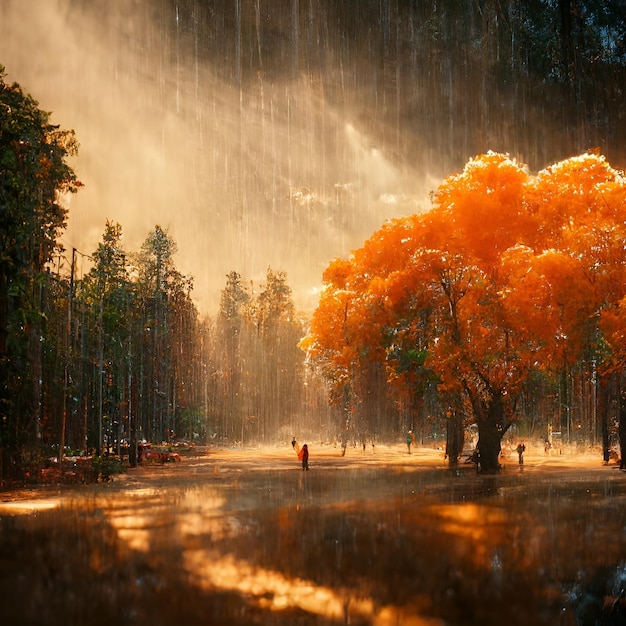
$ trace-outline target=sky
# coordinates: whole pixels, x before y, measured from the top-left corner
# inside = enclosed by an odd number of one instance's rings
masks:
[[[88,255],[96,249],[108,220],[122,224],[125,250],[136,251],[156,224],[166,229],[179,247],[175,260],[179,271],[194,278],[193,297],[201,313],[215,315],[228,272],[238,271],[254,290],[261,289],[268,269],[285,272],[298,310],[309,314],[316,306],[323,270],[334,257],[346,257],[388,219],[424,210],[440,178],[397,157],[359,123],[356,76],[346,76],[333,50],[343,42],[312,42],[310,58],[324,56],[318,71],[301,71],[302,60],[291,46],[304,32],[271,30],[289,19],[281,7],[275,15],[249,0],[242,0],[246,14],[236,14],[237,2],[165,1],[3,0],[0,6],[0,64],[5,66],[7,83],[17,82],[62,129],[74,129],[80,144],[79,155],[70,161],[84,187],[70,199],[68,227],[60,240],[69,251],[73,246],[79,253],[78,276],[89,270]],[[261,46],[261,27],[275,38]]]

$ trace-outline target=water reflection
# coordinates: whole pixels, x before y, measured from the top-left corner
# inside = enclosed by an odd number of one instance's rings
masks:
[[[316,585],[310,581],[296,578],[288,578],[279,572],[251,566],[247,561],[236,560],[232,556],[220,557],[205,551],[195,551],[187,554],[185,564],[193,574],[193,581],[208,589],[219,589],[236,590],[241,593],[257,598],[260,606],[276,611],[292,607],[297,607],[311,614],[324,616],[333,619],[343,619],[345,614],[344,608],[345,600],[341,595],[330,589]],[[353,604],[353,610],[359,613],[372,615],[373,609],[371,601],[360,600],[357,607]]]
[[[20,500],[0,503],[0,515],[28,514],[42,511],[58,509],[61,503],[58,499],[38,499],[36,500]]]
[[[209,614],[213,623],[314,624],[605,624],[621,622],[602,621],[604,596],[619,595],[618,572],[623,571],[626,552],[626,484],[621,473],[607,471],[589,474],[532,476],[530,472],[483,478],[470,471],[457,475],[441,469],[378,467],[331,468],[320,464],[305,474],[290,466],[248,469],[171,474],[152,486],[131,483],[76,491],[55,510],[46,510],[54,500],[43,501],[38,513],[16,518],[0,508],[0,555],[12,575],[0,574],[0,601],[23,583],[34,595],[39,624],[57,624],[66,616],[63,610],[48,611],[55,604],[54,589],[72,595],[73,616],[90,623],[94,599],[110,598],[105,614],[119,620],[120,612],[133,623],[178,623],[183,613],[186,624],[205,623]],[[1,601],[0,614],[5,618],[12,608]]]

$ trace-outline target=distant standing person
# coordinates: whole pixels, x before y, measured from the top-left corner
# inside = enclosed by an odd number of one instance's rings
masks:
[[[406,440],[407,448],[409,455],[411,452],[411,445],[413,441],[413,436],[412,431],[409,431],[406,436]]]
[[[308,449],[308,445],[305,443],[302,447],[301,452],[300,450],[300,455],[302,463],[302,467],[303,471],[307,470],[307,472],[309,468],[308,465],[309,454]]]
[[[525,450],[525,444],[523,443],[519,443],[516,450],[518,454],[519,460],[519,465],[522,466],[524,462],[523,457]]]
[[[296,442],[296,438],[297,437],[293,436],[291,444],[292,444],[292,448],[295,449],[297,441]]]

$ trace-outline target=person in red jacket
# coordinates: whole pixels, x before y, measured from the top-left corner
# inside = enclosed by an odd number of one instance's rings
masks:
[[[303,471],[309,469],[308,464],[309,453],[307,444],[305,443],[302,447],[299,454],[299,458],[301,459],[302,463],[302,467]]]

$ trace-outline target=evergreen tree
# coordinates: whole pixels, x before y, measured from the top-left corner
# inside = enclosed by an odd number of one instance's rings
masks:
[[[38,108],[38,103],[16,84],[5,84],[5,69],[0,65],[0,447],[12,447],[35,443],[41,439],[42,402],[42,347],[46,338],[42,335],[45,270],[58,248],[57,239],[66,226],[67,210],[63,205],[63,195],[75,192],[80,184],[66,159],[75,154],[78,146],[73,131],[65,131],[50,123],[50,114]]]
[[[134,294],[130,281],[127,257],[122,245],[122,228],[120,224],[107,221],[102,240],[93,254],[93,267],[80,283],[80,296],[83,303],[92,313],[89,318],[92,323],[89,329],[92,369],[85,363],[85,370],[93,373],[82,392],[92,399],[91,405],[96,407],[95,415],[90,415],[88,439],[90,447],[94,446],[100,455],[104,445],[119,447],[123,433],[128,424],[129,389],[128,382],[133,370],[131,350],[135,317],[133,303]]]

